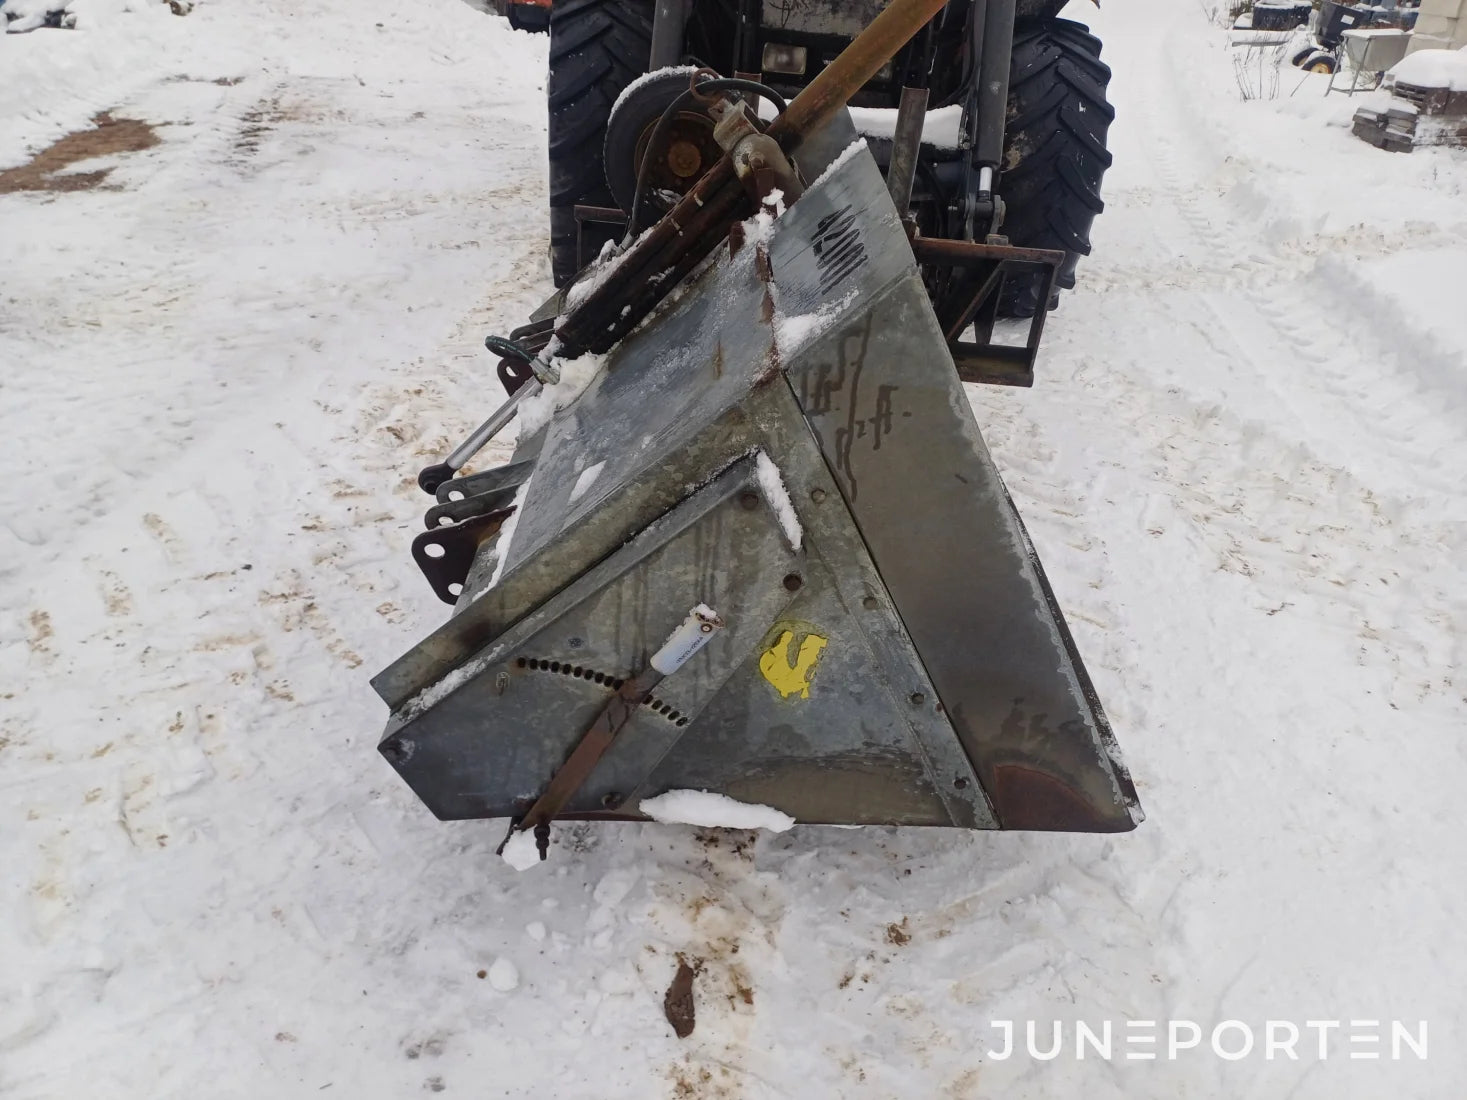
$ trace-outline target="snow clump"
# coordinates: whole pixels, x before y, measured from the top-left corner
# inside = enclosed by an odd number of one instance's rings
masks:
[[[784,832],[795,824],[794,818],[769,806],[744,803],[718,793],[692,790],[672,790],[653,798],[640,800],[639,811],[660,823],[741,829],[765,829],[775,832]]]

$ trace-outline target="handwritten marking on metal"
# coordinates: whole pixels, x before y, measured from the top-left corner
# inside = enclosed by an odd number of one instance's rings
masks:
[[[817,224],[812,246],[820,274],[820,293],[827,295],[867,263],[869,259],[851,203],[822,217]]]
[[[864,434],[865,424],[858,416],[859,386],[873,325],[873,318],[869,313],[859,333],[844,333],[837,346],[841,367],[840,378],[846,377],[846,367],[850,366],[850,389],[846,399],[846,426],[837,428],[835,435],[835,446],[837,458],[837,471],[845,476],[848,483],[850,500],[855,502],[859,491],[856,477],[850,461],[851,448],[855,439]],[[859,339],[859,345],[854,354],[848,358],[850,345]]]

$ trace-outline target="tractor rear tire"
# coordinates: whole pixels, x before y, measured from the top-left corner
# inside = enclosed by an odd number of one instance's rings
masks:
[[[573,208],[578,204],[613,206],[603,167],[603,143],[606,123],[615,102],[625,88],[647,70],[650,53],[653,6],[652,0],[557,0],[551,9],[548,93],[548,121],[551,263],[555,286],[563,286],[577,271],[577,229]]]
[[[1016,246],[1063,250],[1067,256],[1059,271],[1056,288],[1073,289],[1079,259],[1091,252],[1089,236],[1094,218],[1105,209],[1100,196],[1102,177],[1113,160],[1106,147],[1107,132],[1115,114],[1105,95],[1112,71],[1100,59],[1101,43],[1083,24],[1055,18],[1016,26],[1012,58],[1004,159],[998,186],[1006,207],[1001,231]],[[1041,277],[1009,280],[1000,307],[1005,316],[1030,317],[1040,308]],[[1046,306],[1052,310],[1058,303],[1057,289]]]

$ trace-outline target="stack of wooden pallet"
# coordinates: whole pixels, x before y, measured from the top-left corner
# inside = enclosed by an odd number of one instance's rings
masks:
[[[1407,153],[1417,146],[1432,145],[1467,147],[1467,51],[1419,50],[1406,58],[1393,70],[1387,83],[1388,94],[1384,99],[1360,108],[1353,117],[1353,133],[1379,148]]]

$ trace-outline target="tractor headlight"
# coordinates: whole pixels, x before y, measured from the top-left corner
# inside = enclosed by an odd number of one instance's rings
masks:
[[[762,59],[762,71],[801,76],[806,72],[807,60],[807,48],[802,46],[794,46],[776,43],[766,43],[763,48]]]

